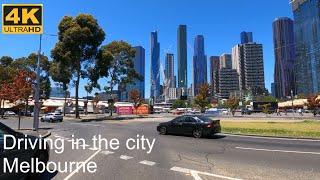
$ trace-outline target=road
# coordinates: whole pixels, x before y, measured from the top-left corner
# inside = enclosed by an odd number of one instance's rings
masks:
[[[57,172],[45,175],[44,179],[76,179],[85,180],[90,179],[94,180],[105,179],[112,180],[171,179],[176,180],[193,179],[197,180],[216,179],[319,179],[320,175],[320,141],[280,139],[272,138],[260,138],[240,136],[218,135],[209,139],[197,139],[190,137],[167,135],[159,135],[156,131],[156,127],[159,121],[167,121],[166,117],[159,119],[153,119],[114,121],[89,122],[65,121],[62,123],[41,123],[39,127],[51,129],[52,135],[48,138],[53,139],[61,138],[66,140],[65,150],[62,154],[58,154],[53,150],[51,150],[50,161],[59,162],[84,161],[94,161],[97,165],[97,172],[93,173],[61,173]],[[145,150],[140,149],[128,150],[125,145],[126,140],[130,138],[136,139],[137,135],[142,136],[151,140],[155,138],[155,144],[150,154]],[[92,149],[92,137],[99,134],[104,138],[109,139],[116,138],[120,140],[120,148],[116,150],[106,149]],[[72,135],[78,138],[84,138],[88,144],[87,148],[83,150],[71,150],[71,139]],[[15,128],[16,126],[16,121],[8,120],[0,120],[4,123]],[[21,126],[24,127],[31,125],[31,121],[25,120]]]

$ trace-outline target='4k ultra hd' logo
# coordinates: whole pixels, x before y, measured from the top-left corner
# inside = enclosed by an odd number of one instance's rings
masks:
[[[43,8],[42,4],[3,4],[2,7],[2,33],[7,34],[42,34],[43,32]]]

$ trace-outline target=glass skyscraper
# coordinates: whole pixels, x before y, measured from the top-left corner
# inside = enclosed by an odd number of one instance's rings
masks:
[[[273,34],[274,48],[275,58],[274,81],[274,93],[275,97],[280,98],[284,98],[291,95],[291,90],[293,91],[295,90],[294,65],[295,53],[294,38],[294,34],[293,21],[289,18],[277,18],[273,23]]]
[[[246,32],[244,31],[240,33],[241,43],[242,44],[244,44],[253,42],[253,37],[252,32]]]
[[[218,56],[211,56],[210,59],[210,73],[211,87],[212,93],[215,97],[219,92],[219,77],[220,61],[220,57]]]
[[[175,84],[174,67],[174,55],[169,53],[166,54],[165,67],[165,76],[166,80],[165,78],[168,87],[171,88],[175,88]]]
[[[295,85],[297,94],[305,94],[318,93],[320,90],[320,15],[320,0],[296,0],[292,2],[292,6],[294,17],[294,29],[295,49],[296,53],[295,60],[295,75],[296,81]]]
[[[160,66],[160,44],[158,41],[157,31],[153,31],[155,32],[151,32],[151,90],[150,97],[153,97],[157,99],[160,95],[160,74],[159,70]]]
[[[137,46],[133,48],[136,50],[135,51],[134,66],[135,71],[141,76],[142,76],[143,80],[135,80],[134,83],[130,84],[128,84],[126,89],[127,93],[128,93],[134,89],[138,90],[140,92],[140,96],[143,98],[145,98],[145,79],[144,81],[145,73],[145,49],[141,46]],[[130,98],[128,94],[128,96],[126,97]]]
[[[194,92],[194,96],[197,96],[199,93],[199,89],[203,84],[207,83],[207,58],[205,54],[204,45],[204,38],[202,35],[198,35],[195,37],[194,46],[193,66],[193,80]]]
[[[179,25],[177,35],[177,49],[178,67],[178,87],[180,88],[184,88],[186,93],[187,87],[187,34],[186,25]]]

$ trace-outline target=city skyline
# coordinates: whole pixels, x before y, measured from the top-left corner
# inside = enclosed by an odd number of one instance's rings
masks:
[[[164,60],[165,52],[173,53],[177,57],[177,49],[176,45],[177,33],[177,29],[180,24],[185,24],[188,30],[187,37],[187,59],[188,65],[192,64],[193,48],[193,39],[196,34],[204,34],[206,43],[205,49],[207,56],[219,55],[225,52],[230,53],[233,46],[239,42],[239,33],[243,31],[253,32],[256,40],[264,45],[265,59],[265,71],[268,72],[266,78],[266,85],[270,90],[270,85],[273,80],[273,71],[274,61],[272,37],[272,28],[271,23],[277,17],[285,16],[292,17],[291,7],[287,1],[272,1],[267,5],[260,5],[257,1],[247,0],[244,1],[231,3],[226,1],[203,1],[202,4],[191,2],[191,7],[183,5],[177,2],[169,2],[172,6],[168,9],[165,2],[158,2],[159,8],[151,13],[150,11],[130,12],[140,7],[145,8],[153,6],[156,2],[139,1],[135,3],[128,1],[123,1],[124,7],[129,9],[129,13],[133,15],[127,19],[125,15],[116,16],[111,13],[104,13],[102,9],[104,3],[97,1],[96,3],[84,5],[80,3],[76,4],[69,2],[64,2],[69,8],[63,8],[54,16],[51,15],[58,3],[50,2],[46,2],[44,5],[45,12],[44,16],[45,20],[45,34],[56,34],[58,24],[63,15],[76,15],[81,12],[93,14],[106,32],[106,43],[115,40],[125,40],[134,46],[141,46],[146,49],[146,90],[146,97],[149,97],[150,91],[150,40],[149,33],[156,29],[159,33],[159,42],[161,43],[160,56],[160,62],[164,66]],[[0,55],[10,55],[16,58],[27,55],[32,52],[36,52],[38,48],[38,36],[22,35],[16,37],[8,35],[0,35],[0,41],[8,42],[8,47],[2,47],[0,50]],[[50,57],[50,52],[57,39],[53,36],[43,35],[43,53]],[[228,6],[234,12],[229,14],[224,14],[225,18],[221,18],[222,11],[207,13],[211,6],[224,7]],[[170,21],[166,21],[170,13],[163,14],[164,11],[173,12],[174,7],[184,7],[180,12],[182,16],[176,17],[170,17]],[[110,12],[117,7],[118,1],[110,1],[108,5],[110,8]],[[188,67],[188,88],[192,82],[192,71]],[[192,17],[189,13],[192,6],[202,10],[195,10],[196,18]],[[273,11],[267,13],[266,9],[273,7],[277,3],[277,8]],[[80,87],[83,87],[87,81],[85,79],[80,82]],[[175,74],[178,78],[177,67],[177,62],[175,62]],[[86,94],[84,90],[80,90],[80,96],[85,96]],[[26,47],[23,42],[32,42]],[[257,18],[252,18],[252,14],[258,14]],[[247,13],[250,8],[255,7],[250,13]],[[124,27],[128,26],[134,27],[129,30]],[[74,95],[74,90],[70,89],[71,95]],[[259,23],[255,22],[259,17]],[[219,26],[224,28],[215,28]],[[94,90],[92,94],[98,91]],[[139,20],[143,17],[143,21]]]

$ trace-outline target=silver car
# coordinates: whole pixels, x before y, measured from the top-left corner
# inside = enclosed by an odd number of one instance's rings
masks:
[[[63,116],[59,113],[47,113],[49,114],[44,114],[46,115],[42,116],[40,120],[43,122],[62,122],[63,120]]]

